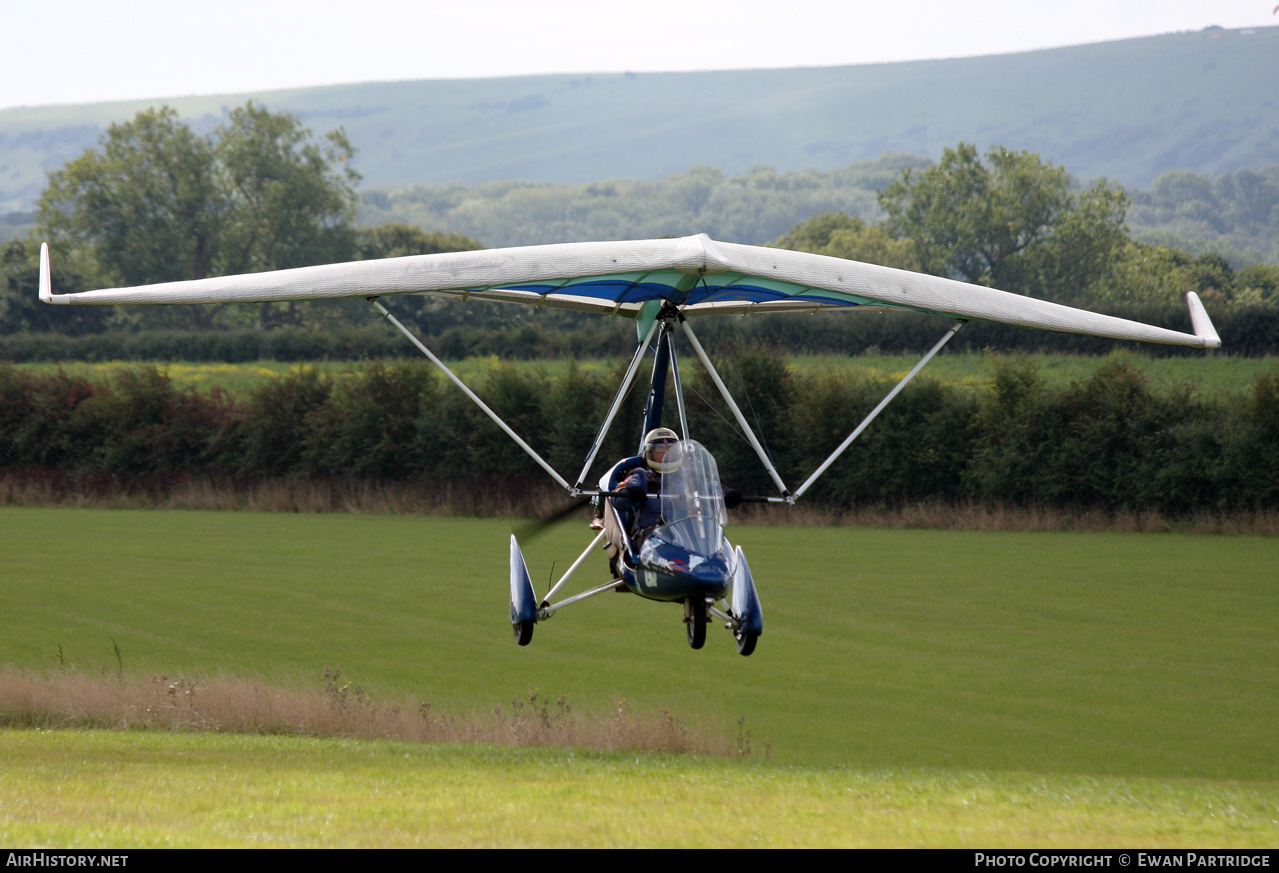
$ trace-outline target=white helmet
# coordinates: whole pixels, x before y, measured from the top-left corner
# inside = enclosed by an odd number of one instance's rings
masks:
[[[668,474],[678,470],[682,460],[682,453],[678,447],[679,437],[672,429],[660,427],[650,431],[644,438],[643,455],[649,468],[660,474]]]

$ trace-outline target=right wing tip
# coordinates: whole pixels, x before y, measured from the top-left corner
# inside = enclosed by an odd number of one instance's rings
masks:
[[[1197,293],[1187,290],[1185,297],[1189,312],[1194,335],[1202,340],[1204,349],[1216,349],[1221,347],[1221,340],[1210,318]]]

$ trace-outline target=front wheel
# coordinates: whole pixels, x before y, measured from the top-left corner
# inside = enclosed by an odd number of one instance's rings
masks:
[[[685,620],[687,629],[688,645],[695,650],[701,650],[705,644],[707,623],[707,616],[705,607],[695,602]]]
[[[531,641],[535,624],[536,623],[532,620],[513,623],[514,638],[518,645],[523,646],[527,646]]]
[[[735,634],[737,649],[738,653],[744,656],[748,656],[752,654],[756,647],[759,634],[741,633]]]

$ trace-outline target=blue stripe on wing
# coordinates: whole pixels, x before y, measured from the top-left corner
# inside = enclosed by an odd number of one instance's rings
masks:
[[[715,274],[699,280],[688,290],[680,290],[689,283],[689,275],[676,271],[663,271],[659,273],[607,275],[559,281],[515,284],[503,287],[541,295],[563,294],[606,301],[613,304],[624,303],[638,304],[653,300],[664,300],[680,305],[707,303],[729,303],[808,302],[828,305],[851,306],[869,304],[873,301],[840,292],[825,290],[735,273]]]

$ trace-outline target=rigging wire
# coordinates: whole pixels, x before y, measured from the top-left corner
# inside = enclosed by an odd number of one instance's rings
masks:
[[[741,430],[737,427],[735,422],[726,417],[705,397],[691,385],[687,385],[686,390],[690,392],[699,400],[716,416],[745,443],[749,446],[749,440]]]

